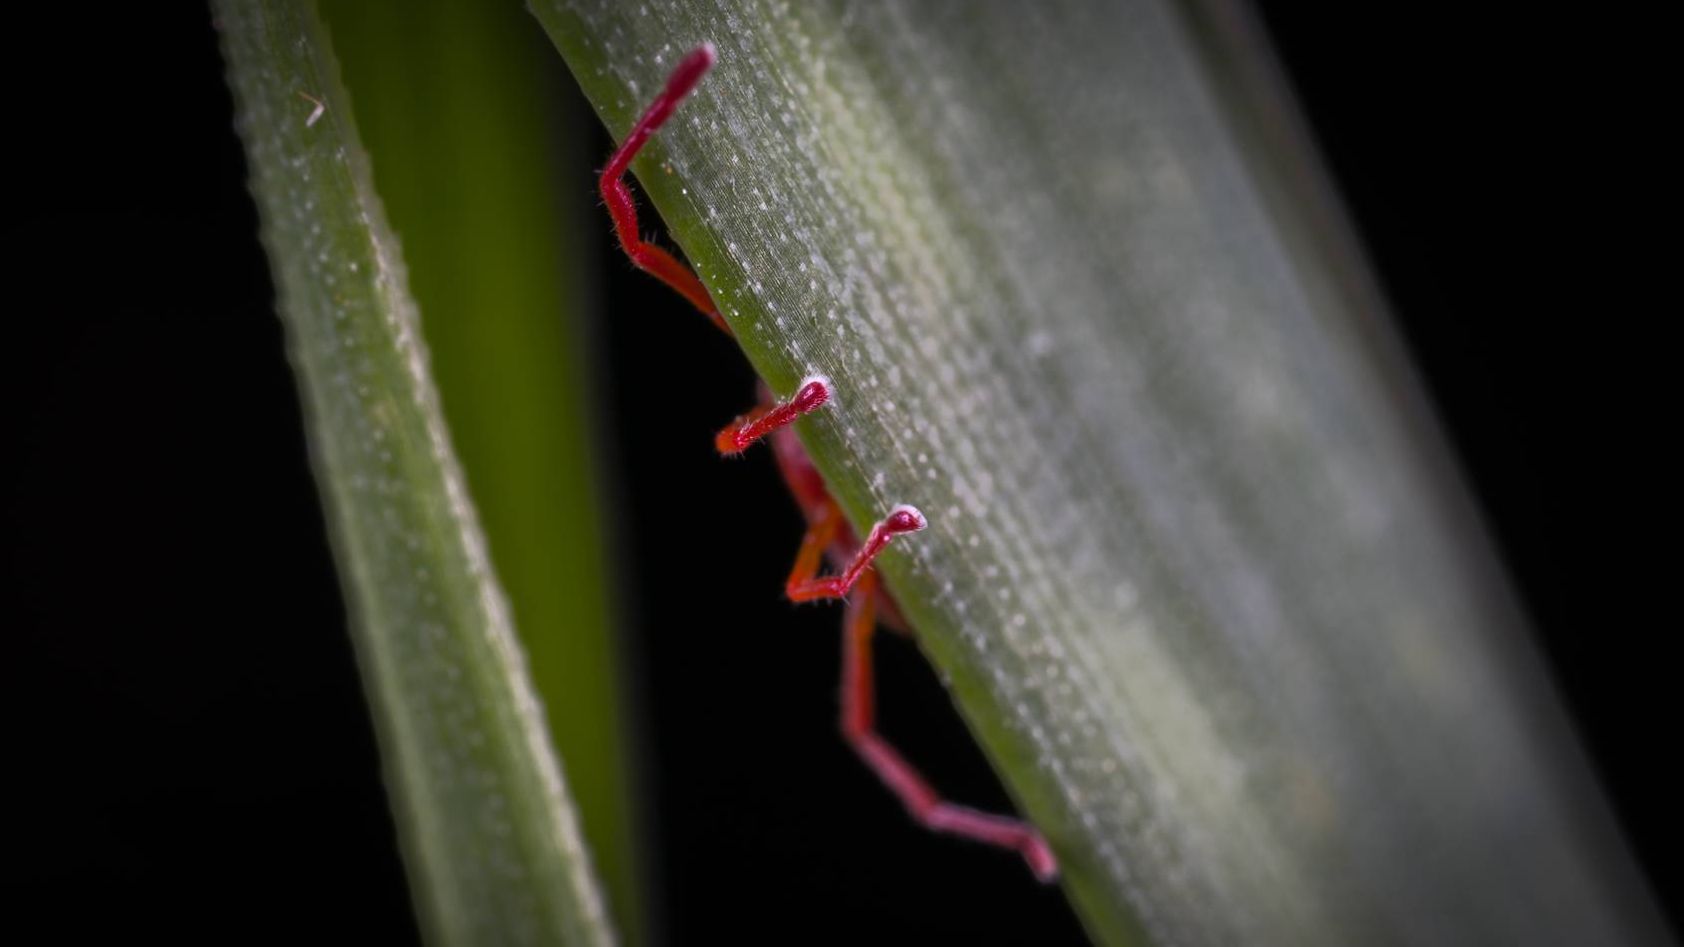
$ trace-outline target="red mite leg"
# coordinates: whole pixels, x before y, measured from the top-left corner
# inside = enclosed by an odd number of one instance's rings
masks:
[[[876,732],[871,642],[875,627],[876,577],[867,573],[859,581],[849,603],[844,629],[841,730],[846,740],[892,792],[900,799],[914,819],[928,828],[1019,852],[1039,880],[1050,883],[1058,875],[1057,860],[1040,834],[1025,822],[1014,818],[981,812],[944,801],[921,775]]]
[[[827,498],[822,508],[805,533],[790,574],[786,583],[786,591],[804,583],[810,582],[820,567],[825,553],[834,540],[842,522],[840,510],[835,503]]]
[[[826,404],[831,398],[832,389],[828,379],[821,376],[812,376],[802,382],[796,394],[787,402],[776,404],[763,404],[748,414],[739,417],[720,431],[716,437],[716,447],[721,454],[730,455],[740,453],[759,439]]]
[[[712,45],[704,43],[686,56],[675,69],[664,88],[639,119],[601,173],[600,190],[614,223],[620,244],[635,265],[656,277],[682,295],[727,335],[732,334],[704,286],[692,271],[659,246],[644,241],[639,232],[636,205],[623,178],[630,164],[645,143],[671,116],[682,100],[692,91],[715,61],[716,55]]]
[[[900,505],[874,527],[840,575],[818,578],[825,554],[845,531],[841,511],[814,478],[812,487],[793,470],[788,451],[779,443],[779,464],[811,522],[786,584],[787,597],[798,602],[837,597],[849,599],[844,638],[841,729],[848,743],[925,827],[1020,852],[1040,880],[1051,881],[1058,873],[1056,860],[1045,840],[1029,825],[1017,819],[980,812],[944,801],[914,768],[876,733],[870,647],[880,590],[868,566],[894,536],[923,529],[927,524],[922,514],[912,506]],[[622,247],[634,263],[680,293],[725,333],[732,334],[699,278],[668,252],[640,238],[635,204],[623,179],[633,158],[713,65],[716,57],[712,44],[703,44],[685,57],[601,173],[600,188]],[[715,439],[720,453],[735,454],[831,400],[833,390],[826,378],[807,378],[787,403],[765,404],[727,426]],[[793,449],[805,468],[805,458],[796,445]]]
[[[895,507],[885,519],[875,524],[850,563],[839,575],[816,578],[820,556],[828,542],[818,543],[813,536],[828,527],[833,535],[841,516],[832,502],[824,520],[811,526],[786,584],[786,594],[793,602],[806,602],[820,599],[845,597],[866,571],[871,562],[896,535],[922,530],[927,524],[925,517],[915,508],[905,504]],[[817,552],[809,548],[816,545]]]

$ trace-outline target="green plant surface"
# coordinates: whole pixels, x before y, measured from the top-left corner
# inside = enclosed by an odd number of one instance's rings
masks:
[[[401,257],[375,193],[331,50],[311,4],[287,0],[219,0],[215,7],[260,215],[306,415],[312,452],[383,756],[400,838],[423,928],[431,942],[443,944],[530,943],[605,944],[613,940],[556,756],[443,419]]]
[[[1094,938],[1107,944],[1604,944],[1660,941],[1660,926],[1569,732],[1423,402],[1266,68],[1235,9],[1133,0],[1004,4],[534,1],[534,9],[613,134],[622,137],[680,57],[703,40],[718,46],[718,66],[635,166],[641,183],[713,294],[757,371],[783,396],[813,372],[834,380],[837,401],[799,426],[803,440],[858,528],[903,501],[923,508],[931,527],[889,549],[881,570],[1004,781],[1062,857],[1065,884]]]
[[[644,914],[635,874],[629,750],[610,616],[608,575],[588,400],[585,322],[593,299],[583,228],[601,226],[585,188],[591,159],[583,109],[564,111],[561,93],[571,81],[529,16],[516,4],[466,4],[452,0],[331,0],[320,7],[343,67],[355,115],[389,219],[402,240],[412,290],[422,310],[442,406],[519,632],[556,747],[564,759],[590,851],[606,887],[617,928],[636,944]]]

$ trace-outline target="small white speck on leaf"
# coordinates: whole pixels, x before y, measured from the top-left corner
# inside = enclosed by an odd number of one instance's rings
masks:
[[[326,105],[322,100],[299,89],[298,96],[315,106],[305,119],[305,128],[313,127],[326,111]]]

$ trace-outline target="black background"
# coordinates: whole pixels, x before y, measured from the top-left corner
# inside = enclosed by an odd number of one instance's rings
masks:
[[[191,4],[142,4],[90,16],[75,4],[13,20],[1,89],[12,172],[4,178],[5,391],[3,680],[8,750],[7,901],[20,931],[41,922],[57,942],[162,934],[179,941],[413,940],[416,936],[312,482],[209,16]],[[1455,12],[1392,2],[1317,9],[1271,2],[1265,14],[1581,730],[1637,852],[1664,896],[1677,876],[1679,776],[1663,767],[1677,719],[1668,689],[1677,619],[1662,609],[1667,584],[1645,541],[1671,521],[1659,451],[1677,437],[1657,360],[1677,303],[1662,298],[1641,225],[1659,212],[1644,96],[1653,86],[1640,23],[1551,20],[1542,10]],[[600,246],[613,321],[604,331],[599,391],[611,410],[618,518],[661,860],[655,865],[661,924],[671,939],[910,941],[965,933],[979,942],[1066,942],[1080,937],[1059,893],[1036,887],[1012,858],[917,834],[833,736],[836,609],[789,609],[775,593],[801,527],[764,456],[719,464],[706,435],[751,398],[750,372],[700,325],[661,359],[631,355],[638,330],[683,308]],[[887,726],[953,795],[978,803],[1004,799],[913,650],[890,644],[882,657]],[[653,415],[642,400],[662,380],[694,395]],[[727,600],[719,590],[762,587],[768,595]]]

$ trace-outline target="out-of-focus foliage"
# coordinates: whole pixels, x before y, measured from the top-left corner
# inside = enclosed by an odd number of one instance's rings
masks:
[[[400,253],[374,191],[333,55],[311,5],[290,0],[227,0],[215,6],[269,254],[306,413],[312,452],[352,616],[358,655],[376,721],[401,840],[423,927],[433,942],[446,944],[603,944],[613,938],[518,641],[442,417]]]

